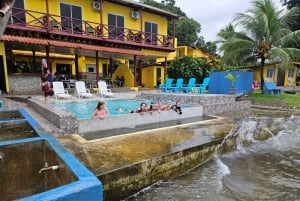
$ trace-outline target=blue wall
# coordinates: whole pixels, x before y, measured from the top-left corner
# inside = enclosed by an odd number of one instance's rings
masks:
[[[231,86],[231,82],[226,77],[226,75],[230,72],[228,71],[224,72],[214,72],[210,73],[210,78],[209,89],[208,93],[213,94],[228,94],[228,90]],[[229,73],[231,73],[235,76],[239,75],[239,77],[235,83],[235,88],[237,88],[237,94],[246,93],[250,93],[252,92],[253,72],[252,72],[230,71],[232,72]]]

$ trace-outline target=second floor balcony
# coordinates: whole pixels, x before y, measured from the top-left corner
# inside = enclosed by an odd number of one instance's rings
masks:
[[[64,40],[90,43],[114,47],[141,49],[143,48],[148,49],[168,51],[174,51],[174,38],[167,35],[162,35],[155,33],[149,33],[139,30],[130,29],[123,27],[118,27],[97,22],[88,21],[81,19],[72,18],[29,10],[15,8],[8,22],[5,34],[20,35],[42,38],[50,38],[58,40]]]

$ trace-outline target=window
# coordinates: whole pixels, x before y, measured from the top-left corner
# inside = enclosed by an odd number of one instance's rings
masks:
[[[274,68],[268,68],[267,71],[267,76],[265,77],[269,78],[273,78],[274,72]]]
[[[24,10],[25,9],[24,5],[24,1],[22,0],[17,0],[17,2],[16,0],[12,9],[12,12],[11,23],[22,25],[24,25],[25,27],[26,23],[25,16],[25,12],[21,10]]]
[[[296,69],[292,68],[288,70],[288,78],[293,78],[294,76],[294,70]]]
[[[109,38],[121,40],[124,40],[124,18],[125,17],[112,14],[108,14],[108,34]]]
[[[81,7],[73,5],[66,4],[64,3],[60,3],[60,7],[61,23],[61,29],[64,31],[70,31],[74,33],[82,33],[82,11]]]
[[[154,23],[149,22],[145,22],[145,43],[147,44],[151,44],[156,45],[157,43],[157,39],[158,25]]]
[[[89,73],[96,73],[96,65],[94,64],[86,64],[86,72]]]
[[[72,65],[70,64],[56,64],[56,73],[59,74],[70,75],[72,74],[71,69]]]

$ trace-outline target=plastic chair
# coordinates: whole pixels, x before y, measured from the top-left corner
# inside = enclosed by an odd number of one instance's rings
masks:
[[[90,93],[89,89],[86,88],[85,83],[84,81],[76,81],[75,84],[76,92],[79,98],[91,98],[94,96]]]
[[[111,89],[108,89],[107,86],[106,81],[98,81],[98,94],[103,97],[113,97],[114,95],[111,91]]]
[[[68,90],[65,90],[64,87],[63,82],[59,81],[56,81],[52,83],[53,85],[54,96],[56,99],[61,98],[70,98],[71,96],[68,92]]]

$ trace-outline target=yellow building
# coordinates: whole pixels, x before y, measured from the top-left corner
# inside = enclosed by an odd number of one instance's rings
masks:
[[[151,65],[151,64],[147,66],[144,66],[142,70],[142,76],[143,80],[142,85],[148,88],[150,88],[157,87],[160,83],[164,83],[166,79],[167,72],[167,68],[163,68],[166,66],[173,60],[177,57],[186,56],[188,56],[202,58],[208,59],[209,55],[207,54],[201,49],[190,46],[177,46],[177,42],[175,39],[175,46],[176,50],[174,52],[170,52],[165,58],[160,58],[156,59],[156,63]]]
[[[168,53],[175,51],[175,36],[168,36],[167,31],[169,21],[175,22],[178,16],[169,12],[130,0],[89,0],[85,1],[77,0],[46,0],[42,1],[30,0],[16,0],[4,34],[0,39],[0,61],[3,68],[0,72],[1,79],[0,84],[1,90],[8,92],[12,91],[17,92],[29,92],[39,88],[38,84],[29,80],[38,80],[46,68],[50,68],[55,75],[72,77],[78,80],[82,79],[88,83],[92,81],[102,79],[113,80],[117,75],[125,78],[124,86],[129,87],[141,85],[143,80],[141,71],[143,62],[160,58],[167,58]],[[160,72],[164,73],[165,65],[157,68]],[[19,84],[28,85],[20,90]]]
[[[297,82],[297,78],[300,71],[300,65],[296,63],[294,63],[294,67],[288,69],[284,69],[280,67],[280,64],[265,64],[263,72],[263,76],[265,81],[267,81],[276,82],[278,86],[296,86]],[[257,80],[259,83],[261,79],[260,72],[260,66],[253,66],[252,69],[254,73],[254,80]]]

